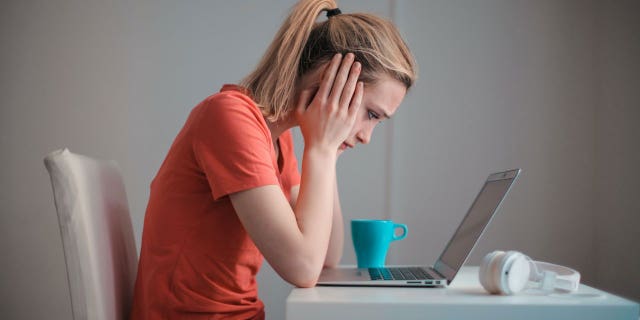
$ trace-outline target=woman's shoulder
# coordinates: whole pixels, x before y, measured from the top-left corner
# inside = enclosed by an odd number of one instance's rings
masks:
[[[250,95],[247,89],[233,84],[224,84],[220,91],[211,95],[204,99],[203,104],[216,105],[224,105],[222,106],[231,105],[243,105],[255,107],[257,109],[257,105]]]
[[[189,118],[197,131],[199,127],[220,130],[229,130],[234,128],[243,127],[247,129],[251,127],[263,129],[266,125],[265,121],[259,108],[244,88],[234,85],[224,85],[220,91],[207,97],[193,109]]]
[[[219,92],[213,94],[204,99],[195,109],[200,111],[199,113],[204,116],[209,116],[217,115],[216,118],[224,117],[227,115],[235,115],[244,114],[258,117],[262,117],[261,111],[246,89],[237,85],[227,84],[221,88]]]

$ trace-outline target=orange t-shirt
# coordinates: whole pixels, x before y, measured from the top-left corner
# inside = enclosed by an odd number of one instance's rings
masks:
[[[290,130],[278,137],[282,160],[278,163],[269,129],[255,102],[239,87],[226,84],[220,92],[209,97],[193,109],[184,126],[177,136],[151,185],[150,197],[145,217],[140,257],[131,319],[264,319],[264,304],[258,299],[256,277],[262,263],[263,257],[241,224],[227,195],[244,190],[266,185],[279,185],[288,199],[292,187],[299,184],[300,179]]]

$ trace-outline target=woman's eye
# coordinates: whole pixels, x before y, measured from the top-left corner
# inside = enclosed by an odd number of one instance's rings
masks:
[[[375,119],[379,119],[379,115],[372,111],[368,111],[368,119],[370,120]]]

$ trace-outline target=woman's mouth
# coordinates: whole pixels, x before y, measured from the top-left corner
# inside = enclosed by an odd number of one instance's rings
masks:
[[[348,148],[352,148],[354,147],[350,145],[345,142],[339,147],[339,150],[343,151],[347,149]]]

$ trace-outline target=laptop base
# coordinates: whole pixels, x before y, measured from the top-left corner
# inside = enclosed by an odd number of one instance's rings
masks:
[[[373,278],[370,269],[360,269],[353,267],[340,267],[328,269],[324,269],[318,282],[318,286],[352,286],[399,287],[433,287],[438,288],[447,287],[448,280],[438,275],[432,267],[416,266],[402,266],[402,269],[415,268],[420,268],[425,270],[429,275],[429,279],[407,279],[399,280],[386,277],[378,277],[375,272]],[[394,269],[394,267],[388,267]]]

